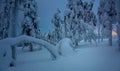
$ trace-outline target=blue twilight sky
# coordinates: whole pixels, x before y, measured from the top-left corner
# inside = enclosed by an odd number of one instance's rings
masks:
[[[53,16],[57,9],[58,7],[61,11],[61,17],[63,15],[66,8],[67,0],[37,0],[38,6],[38,10],[40,25],[42,34],[43,33],[48,32],[50,29],[52,32],[53,28],[52,30],[53,26],[51,22],[51,20]],[[99,0],[95,0],[95,2],[93,10],[95,13],[96,14],[97,14],[97,10],[99,2]],[[87,1],[91,1],[89,0],[84,0]]]

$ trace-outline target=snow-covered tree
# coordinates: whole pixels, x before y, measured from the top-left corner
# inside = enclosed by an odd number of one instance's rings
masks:
[[[17,17],[18,13],[19,8],[18,8],[20,4],[19,5],[19,0],[2,0],[0,3],[3,3],[1,4],[2,6],[0,16],[0,39],[2,39],[10,37],[16,37],[17,35],[17,29],[18,21],[17,23],[18,19],[17,21],[18,15]],[[13,53],[12,51],[13,57],[12,55],[13,59],[13,60],[10,64],[10,66],[12,66],[16,63],[14,63],[15,57],[14,59],[15,55],[15,48],[11,48],[11,50],[8,49],[10,52],[12,49]]]
[[[37,18],[37,4],[35,0],[27,0],[29,1],[25,1],[24,4],[24,20],[22,24],[22,35],[26,35],[31,36],[38,38],[40,38],[40,30],[39,26],[40,28]],[[26,42],[26,46],[27,44],[30,45],[30,51],[33,51],[33,44],[29,42]]]
[[[54,15],[52,21],[52,22],[54,25],[55,30],[54,28],[55,36],[54,35],[55,41],[59,41],[62,37],[62,35],[61,31],[62,31],[61,27],[61,23],[62,21],[60,17],[60,10],[58,8],[57,11]]]
[[[27,30],[29,28],[30,29],[31,27],[31,31],[28,31],[28,32],[29,33],[25,32],[26,31],[21,31],[26,34],[30,33],[29,34],[32,36],[37,37],[40,35],[40,28],[38,27],[40,27],[37,17],[37,4],[35,0],[27,0],[29,1],[25,1],[24,4],[24,20],[22,25],[24,26],[22,27],[27,27],[27,28],[22,29],[25,30],[26,29],[27,32]],[[27,26],[25,26],[25,25],[26,25]]]
[[[8,33],[9,29],[10,19],[9,20],[10,16],[10,13],[9,15],[10,11],[10,7],[9,9],[10,5],[8,1],[8,0],[2,2],[4,2],[4,4],[3,8],[0,14],[0,32],[1,34],[0,35],[1,39],[7,38],[8,37]]]
[[[99,4],[98,14],[101,25],[102,23],[103,29],[105,29],[107,32],[106,36],[109,38],[109,44],[111,47],[112,43],[112,25],[113,23],[114,25],[116,12],[115,7],[115,1],[113,0],[100,0],[100,6]]]
[[[120,4],[120,0],[116,0],[116,4],[117,16],[117,20],[115,20],[119,23],[117,25],[117,29],[118,41],[118,45],[120,48],[120,8],[119,10]]]
[[[83,17],[85,29],[85,34],[87,35],[85,35],[87,40],[91,42],[92,42],[93,39],[96,43],[96,37],[97,39],[95,32],[94,32],[97,20],[95,15],[93,11],[92,10],[94,4],[94,0],[91,0],[90,3],[85,2],[83,3],[84,9],[84,13]]]
[[[17,30],[18,22],[18,12],[20,4],[19,2],[21,1],[17,0],[7,0],[9,1],[9,6],[8,4],[10,11],[9,15],[10,13],[10,18],[9,19],[11,20],[9,26],[9,35],[7,36],[12,37],[16,37],[17,36],[17,32],[18,28]]]
[[[96,20],[97,22],[95,14],[92,12],[93,4],[94,4],[94,0],[91,0],[90,3],[86,2],[84,2],[81,0],[68,0],[68,2],[67,6],[68,10],[65,11],[64,19],[65,29],[66,37],[67,37],[71,38],[73,42],[75,45],[76,46],[78,46],[78,42],[83,39],[84,39],[83,36],[83,35],[86,36],[89,34],[87,33],[86,32],[86,31],[90,33],[90,31],[87,31],[92,29],[86,26],[88,25],[91,26],[95,26],[96,24]],[[91,37],[90,35],[89,37]]]
[[[8,37],[8,32],[9,26],[7,16],[3,13],[1,13],[0,22],[0,39],[3,39]],[[3,15],[5,16],[2,16]],[[4,18],[3,19],[3,17],[4,17]]]
[[[2,1],[1,2],[2,7],[1,10],[1,14],[0,12],[1,16],[1,20],[0,18],[1,22],[0,24],[1,26],[0,30],[1,34],[1,39],[3,39],[9,37],[16,37],[17,35],[17,29],[18,21],[17,23],[18,19],[17,21],[18,17],[18,15],[17,17],[19,8],[20,5],[19,0],[4,0]]]

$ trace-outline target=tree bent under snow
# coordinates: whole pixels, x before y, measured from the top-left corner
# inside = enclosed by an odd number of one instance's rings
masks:
[[[15,38],[8,38],[0,41],[0,44],[2,44],[1,47],[1,49],[5,50],[5,51],[8,55],[8,53],[12,54],[8,56],[10,57],[6,58],[9,59],[9,60],[8,64],[10,64],[11,60],[13,65],[14,65],[16,58],[16,51],[15,47],[22,42],[27,41],[27,42],[36,43],[36,44],[44,46],[50,53],[52,55],[53,59],[55,59],[59,58],[60,55],[59,54],[55,47],[56,46],[54,46],[51,44],[43,40],[32,37],[27,36],[23,35],[24,36],[20,36]],[[4,54],[0,54],[2,58],[3,55],[7,55],[3,53],[5,52],[2,53]],[[12,47],[12,51],[10,50]],[[9,53],[8,51],[9,48]]]

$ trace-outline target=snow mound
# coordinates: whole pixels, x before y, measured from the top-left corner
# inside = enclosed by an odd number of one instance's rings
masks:
[[[9,39],[8,41],[2,40],[0,40],[0,71],[2,71],[6,69],[8,67],[12,60],[12,54],[11,56],[12,51],[11,53],[11,47],[8,45],[6,45],[10,43],[8,43]]]
[[[69,38],[65,38],[61,40],[60,40],[58,44],[55,46],[58,47],[58,51],[60,55],[64,56],[71,55],[69,54],[73,53],[73,46],[72,42]]]

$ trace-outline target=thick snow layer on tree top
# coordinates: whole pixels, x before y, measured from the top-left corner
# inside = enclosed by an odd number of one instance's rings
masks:
[[[69,55],[72,53],[73,53],[73,46],[72,41],[68,38],[63,38],[65,39],[60,40],[58,44],[55,46],[58,48],[58,52],[62,55],[64,56]]]

